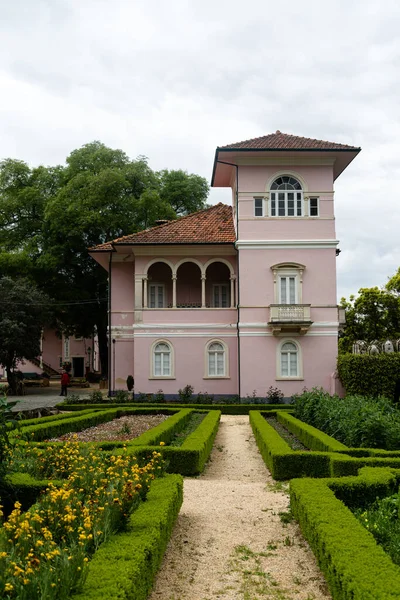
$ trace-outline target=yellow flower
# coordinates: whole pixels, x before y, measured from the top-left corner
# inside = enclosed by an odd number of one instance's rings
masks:
[[[14,588],[12,584],[10,583],[6,583],[5,586],[4,590],[7,592],[9,592],[13,590]]]
[[[160,442],[160,446],[165,446],[165,442],[161,441],[163,442]]]

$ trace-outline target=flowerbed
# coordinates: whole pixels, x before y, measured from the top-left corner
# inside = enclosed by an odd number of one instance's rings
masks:
[[[103,411],[97,406],[92,409],[71,414],[60,415],[27,421],[21,424],[21,429],[11,432],[15,440],[25,440],[32,444],[38,444],[43,448],[47,445],[44,440],[54,438],[69,432],[76,432],[91,426],[96,426],[106,423],[119,416],[126,415],[151,415],[163,413],[170,416],[165,421],[137,437],[126,442],[114,441],[92,442],[107,452],[120,453],[126,444],[127,452],[137,457],[140,461],[145,460],[148,455],[156,449],[161,452],[168,464],[168,472],[186,475],[196,475],[201,473],[209,456],[218,427],[221,412],[217,411],[204,411],[188,409],[176,409],[157,407],[144,408],[140,407],[115,407]],[[193,412],[203,413],[204,417],[197,427],[182,440],[182,444],[178,447],[169,446],[170,442],[185,429],[192,417]],[[14,483],[9,477],[4,483],[0,484],[0,493],[11,493]]]
[[[58,488],[50,484],[47,490],[31,508],[23,513],[19,502],[0,530],[0,593],[4,599],[33,600],[41,598],[62,600],[70,598],[71,591],[78,589],[85,579],[89,558],[111,534],[125,528],[130,515],[146,497],[151,481],[162,473],[164,466],[159,452],[153,452],[152,457],[144,466],[140,467],[135,457],[130,455],[106,456],[92,448],[83,449],[77,442],[69,442],[62,446],[50,446],[46,449],[29,447],[25,456],[20,447],[11,463],[11,468],[22,468],[36,477],[65,479]]]

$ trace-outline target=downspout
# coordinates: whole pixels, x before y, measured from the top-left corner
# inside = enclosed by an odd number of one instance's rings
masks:
[[[238,366],[238,389],[239,403],[241,400],[241,353],[240,332],[239,328],[240,318],[240,270],[239,249],[238,248],[237,261],[237,321],[236,325],[237,337]],[[235,201],[236,207],[236,231],[237,241],[239,238],[239,223],[238,214],[239,210],[238,203],[238,165],[233,163],[217,160],[217,163],[223,164],[235,167],[236,171],[236,197]]]
[[[109,261],[108,289],[108,339],[107,337],[108,345],[108,396],[111,397],[112,379],[111,380],[112,362],[111,334],[111,294],[112,272],[112,252],[110,252]]]

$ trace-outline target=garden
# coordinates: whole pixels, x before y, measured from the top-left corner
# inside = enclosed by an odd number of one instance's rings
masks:
[[[164,552],[182,501],[182,478],[178,470],[194,475],[202,471],[211,450],[219,421],[220,411],[195,411],[191,409],[141,408],[84,409],[73,413],[66,412],[37,419],[17,420],[10,409],[14,406],[3,396],[0,400],[0,498],[2,526],[0,530],[0,596],[10,600],[112,598],[125,596],[143,599],[147,597]]]
[[[310,544],[335,600],[381,600],[400,597],[400,494],[400,410],[385,398],[350,395],[343,399],[331,396],[322,390],[314,389],[294,397],[293,404],[248,405],[217,405],[185,404],[75,403],[62,405],[63,412],[42,418],[16,421],[6,398],[1,399],[0,455],[1,460],[0,489],[2,526],[0,530],[0,596],[10,600],[60,599],[73,598],[80,600],[127,597],[146,599],[150,591],[182,502],[182,477],[201,474],[209,457],[223,412],[242,414],[247,412],[260,453],[275,480],[290,480],[291,510]]]

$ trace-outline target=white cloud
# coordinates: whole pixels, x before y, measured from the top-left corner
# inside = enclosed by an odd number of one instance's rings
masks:
[[[362,146],[362,152],[336,182],[337,233],[342,251],[338,260],[339,296],[356,292],[360,286],[381,285],[398,268],[400,219],[397,196],[400,183],[399,157],[400,153],[399,82],[400,42],[398,35],[400,3],[387,0],[384,6],[377,0],[354,3],[341,0],[328,4],[313,0],[267,3],[261,0],[204,0],[200,3],[180,0],[170,2],[137,0],[16,0],[4,3],[0,25],[0,50],[2,58],[0,77],[0,157],[15,157],[33,164],[54,164],[63,162],[71,150],[96,138],[131,155],[146,154],[153,168],[184,168],[210,178],[215,147],[279,130],[290,133]],[[230,201],[229,190],[212,190],[210,201]]]

